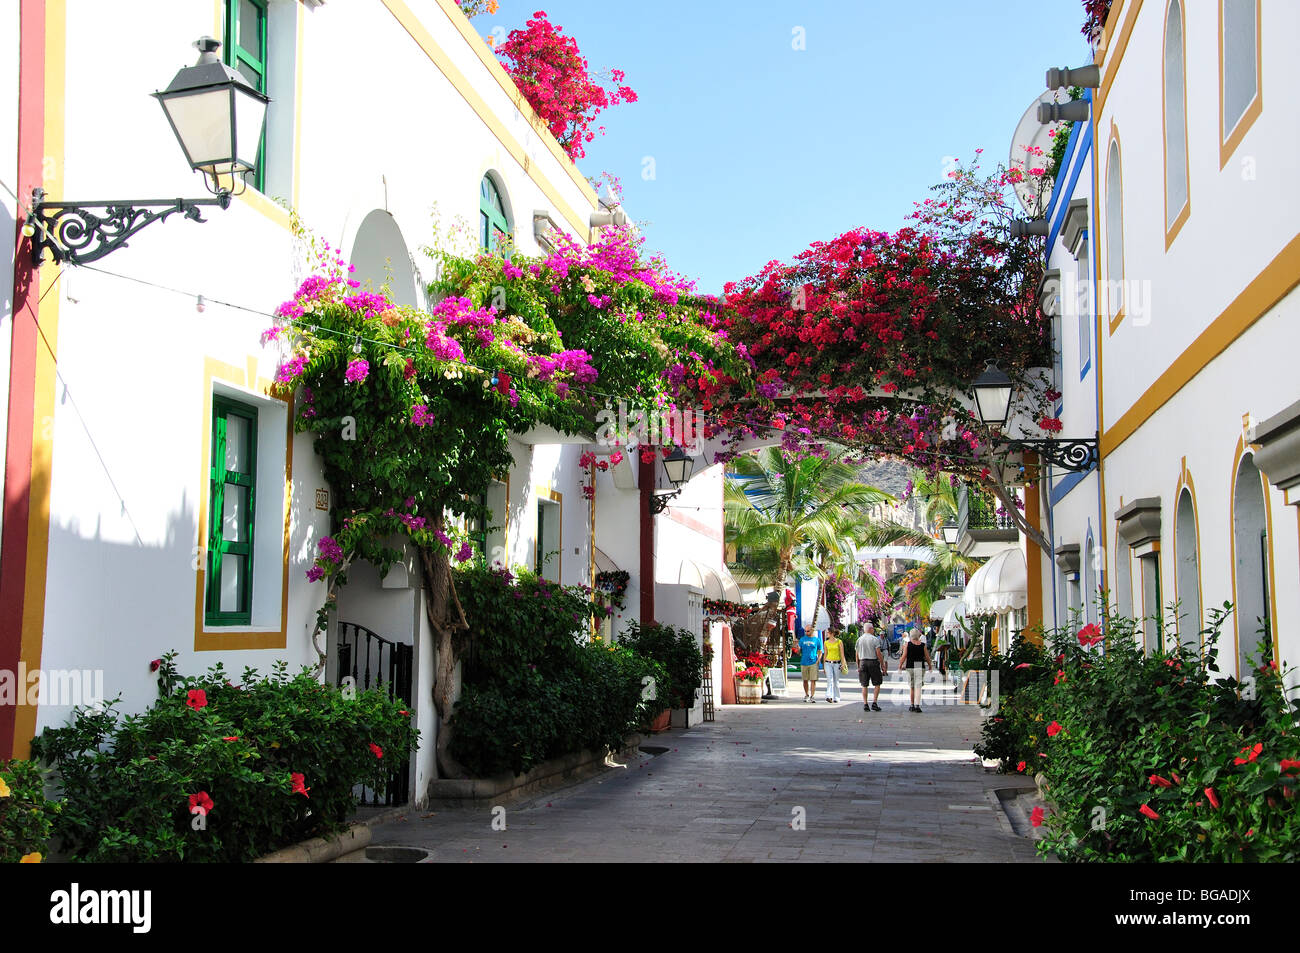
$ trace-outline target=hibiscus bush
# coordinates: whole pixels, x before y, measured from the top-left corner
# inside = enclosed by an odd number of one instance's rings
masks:
[[[563,587],[527,573],[476,567],[456,571],[456,584],[473,624],[466,642],[463,693],[453,712],[452,754],[473,776],[483,777],[505,773],[522,774],[542,761],[583,750],[616,749],[662,705],[643,699],[645,679],[668,682],[663,667],[644,655],[598,638],[583,642],[590,618],[605,614],[583,587]]]
[[[655,692],[660,708],[689,708],[694,706],[696,694],[702,685],[703,656],[693,634],[685,629],[661,623],[653,623],[643,626],[636,620],[631,620],[619,643],[631,650],[662,665],[665,671],[664,680],[657,682]]]
[[[1300,784],[1299,703],[1271,660],[1240,681],[1216,672],[1217,641],[1231,610],[1212,610],[1203,647],[1175,646],[1147,657],[1137,645],[1135,621],[1111,618],[1106,621],[1107,645],[1098,626],[1049,633],[1050,647],[1042,661],[1021,670],[1025,677],[1000,693],[998,713],[986,721],[977,754],[1000,760],[1002,770],[1040,775],[1051,804],[1040,848],[1068,860],[1169,861],[1293,861],[1300,858],[1300,814],[1295,791]]]
[[[59,803],[48,801],[44,795],[44,779],[38,765],[30,760],[0,761],[0,863],[29,862],[40,862],[45,854],[53,823],[59,812]]]
[[[383,786],[394,765],[403,763],[418,739],[402,703],[373,690],[346,693],[321,684],[305,672],[292,678],[281,662],[268,678],[246,668],[240,685],[233,685],[219,664],[200,677],[180,677],[171,652],[158,661],[160,699],[145,713],[119,717],[113,702],[101,708],[78,708],[66,727],[46,729],[33,743],[33,755],[56,769],[62,804],[53,830],[74,860],[95,862],[248,861],[280,847],[341,828],[356,808],[356,785]]]

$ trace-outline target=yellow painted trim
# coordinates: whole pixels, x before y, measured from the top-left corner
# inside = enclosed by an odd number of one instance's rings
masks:
[[[1117,16],[1125,16],[1112,52],[1109,40],[1114,30],[1108,30],[1103,33],[1104,49],[1104,66],[1102,80],[1094,108],[1098,115],[1104,108],[1117,73],[1125,55],[1127,46],[1142,5],[1142,0],[1133,0],[1132,4],[1120,4],[1117,9],[1113,7],[1108,17],[1108,28],[1116,21]]]
[[[1224,127],[1224,97],[1225,89],[1223,0],[1218,0],[1218,66],[1219,88],[1218,123],[1220,150],[1220,170],[1226,167],[1227,163],[1254,123],[1262,113],[1262,89],[1263,81],[1262,58],[1262,0],[1256,0],[1256,54],[1257,86],[1256,95],[1229,133]]]
[[[44,347],[37,341],[33,393],[33,420],[26,561],[19,661],[30,671],[41,668],[47,594],[54,424],[56,408],[57,357],[60,293],[54,289],[62,270],[49,265],[38,271],[40,294],[36,308]],[[44,117],[43,142],[47,173],[41,184],[51,195],[64,195],[67,12],[65,0],[46,0],[44,32]],[[19,759],[30,758],[30,742],[35,733],[40,697],[35,705],[16,706],[12,757]]]
[[[569,158],[548,127],[520,92],[517,86],[454,0],[435,0],[503,90],[512,100],[572,180],[586,194],[594,209],[598,203],[598,196],[590,184],[579,172],[573,160]]]
[[[288,210],[249,185],[244,192],[236,197],[242,204],[266,218],[273,223],[287,230],[290,226],[290,215]]]
[[[204,358],[201,422],[200,480],[198,494],[198,538],[196,551],[199,555],[195,586],[194,649],[200,651],[263,649],[283,649],[287,647],[287,637],[292,487],[293,415],[294,411],[292,398],[278,397],[272,393],[272,381],[256,375],[257,357],[249,355],[244,369],[209,357]],[[204,600],[206,581],[207,516],[210,490],[209,470],[210,464],[213,381],[220,381],[279,400],[286,405],[286,439],[283,523],[281,598],[281,624],[278,629],[204,628]]]
[[[1199,613],[1195,621],[1202,650],[1204,649],[1204,615],[1205,607],[1202,580],[1202,562],[1200,551],[1201,532],[1199,525],[1199,508],[1193,479],[1186,465],[1186,455],[1181,460],[1179,477],[1174,494],[1173,533],[1175,559],[1174,572],[1174,590],[1176,599],[1181,603],[1182,596],[1179,584],[1179,561],[1181,557],[1178,544],[1178,517],[1182,492],[1186,488],[1190,495],[1192,504],[1196,554],[1196,577]]]
[[[1042,645],[1041,628],[1044,624],[1044,602],[1042,578],[1042,551],[1036,543],[1027,540],[1026,547],[1027,589],[1027,612],[1025,629],[1029,630],[1036,625],[1040,627],[1037,631],[1026,631],[1025,636],[1030,643]],[[1026,522],[1035,529],[1039,529],[1041,524],[1039,492],[1037,485],[1025,487],[1024,507]],[[1029,453],[1025,455],[1025,464],[1037,463],[1037,454]]]
[[[540,499],[546,499],[559,504],[560,510],[560,516],[558,526],[558,561],[557,574],[559,578],[556,581],[562,584],[564,547],[563,538],[563,494],[550,488],[549,482],[545,487],[534,487],[535,496]],[[539,537],[535,542],[535,554],[541,554],[543,542]]]
[[[1103,458],[1117,449],[1166,403],[1300,283],[1300,234],[1292,239],[1244,290],[1233,301],[1170,365],[1117,421],[1111,428],[1102,432],[1100,452]]]
[[[471,83],[457,67],[403,0],[382,0],[383,4],[479,117],[503,146],[550,200],[559,214],[569,221],[578,237],[589,242],[592,232],[589,222],[567,203],[547,178],[539,172],[536,165],[494,112],[488,106]],[[589,185],[584,193],[594,210],[599,202]],[[516,89],[516,103],[522,112],[527,105]],[[475,44],[481,47],[482,43],[475,33]],[[566,157],[564,161],[569,167],[573,164]],[[551,135],[543,127],[542,132]],[[576,168],[569,175],[576,174]]]
[[[1251,456],[1259,449],[1257,444],[1247,445],[1243,436],[1238,438],[1235,449],[1229,491],[1229,525],[1231,592],[1234,605],[1234,647],[1233,660],[1238,679],[1244,674],[1240,669],[1241,614],[1236,609],[1240,603],[1237,592],[1235,548],[1236,535],[1235,499],[1239,466],[1248,449]],[[1273,648],[1273,660],[1280,665],[1278,641],[1277,605],[1275,579],[1274,535],[1269,484],[1263,473],[1257,470],[1260,474],[1261,490],[1265,506],[1265,528],[1267,539],[1270,638]]]
[[[1102,204],[1107,223],[1103,231],[1103,246],[1106,259],[1106,310],[1108,317],[1109,334],[1113,334],[1122,323],[1125,316],[1125,301],[1123,297],[1126,290],[1125,248],[1127,244],[1124,230],[1123,148],[1117,126],[1112,117],[1107,147],[1106,180],[1105,200]],[[1110,299],[1111,291],[1111,273],[1109,230],[1109,195],[1110,179],[1109,175],[1113,144],[1117,164],[1120,211],[1120,290],[1121,300],[1118,308],[1113,310]]]
[[[1162,65],[1161,97],[1162,101],[1162,146],[1164,158],[1162,169],[1164,196],[1165,247],[1167,252],[1189,217],[1191,209],[1191,191],[1190,164],[1187,125],[1186,20],[1182,0],[1167,0],[1161,49]],[[1166,64],[1164,60],[1168,36],[1169,10],[1175,1],[1179,3],[1182,79],[1184,160],[1187,189],[1187,197],[1183,206],[1170,224],[1169,215],[1168,166],[1169,162],[1166,94],[1167,86],[1164,73]]]

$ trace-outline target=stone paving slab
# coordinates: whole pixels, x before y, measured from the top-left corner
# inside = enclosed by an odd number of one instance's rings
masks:
[[[993,790],[1031,786],[1025,779],[987,772],[972,751],[981,723],[978,707],[951,704],[951,693],[927,692],[923,715],[906,711],[906,689],[898,680],[881,691],[882,712],[864,712],[859,697],[846,694],[842,703],[804,703],[798,683],[787,696],[756,706],[721,706],[716,722],[658,735],[655,742],[668,748],[568,787],[505,806],[506,830],[494,830],[492,806],[414,811],[375,827],[373,843],[427,847],[443,862],[627,861],[836,862],[1037,862],[1032,839],[1013,834]]]

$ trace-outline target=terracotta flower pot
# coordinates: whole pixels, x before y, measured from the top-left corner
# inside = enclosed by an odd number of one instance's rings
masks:
[[[671,716],[671,709],[664,709],[655,717],[651,723],[650,730],[653,733],[659,733],[668,730],[670,726]]]

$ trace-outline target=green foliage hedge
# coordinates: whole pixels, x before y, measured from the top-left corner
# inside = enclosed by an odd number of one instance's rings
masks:
[[[689,708],[694,706],[696,695],[702,685],[703,657],[692,633],[684,629],[660,623],[643,626],[636,620],[631,620],[620,638],[620,644],[640,655],[659,663],[665,670],[664,680],[656,682],[656,696],[662,704],[661,708]]]
[[[68,726],[46,730],[33,743],[33,754],[55,767],[63,792],[54,832],[76,860],[97,862],[248,861],[273,850],[341,828],[355,807],[354,785],[382,786],[393,763],[404,760],[418,738],[402,705],[376,690],[349,693],[321,684],[306,671],[291,678],[281,662],[268,678],[246,668],[240,686],[232,685],[219,664],[199,678],[179,677],[171,653],[159,660],[160,699],[144,713],[119,717],[112,702],[101,710],[77,708]]]
[[[0,760],[0,863],[16,863],[28,858],[28,862],[39,862],[45,854],[53,823],[59,812],[59,803],[47,801],[44,795],[44,781],[38,765],[30,761],[13,760],[5,762]]]
[[[1017,645],[1015,658],[998,657],[993,661],[1003,675],[997,713],[986,720],[977,753],[1000,762],[1002,771],[1041,775],[1051,804],[1040,848],[1069,860],[1240,862],[1300,860],[1300,723],[1295,689],[1287,690],[1274,662],[1263,664],[1242,681],[1216,673],[1217,640],[1231,609],[1227,606],[1211,612],[1203,648],[1179,646],[1146,657],[1137,646],[1137,622],[1113,617],[1107,620],[1108,647],[1084,648],[1073,630],[1048,633],[1049,650]]]
[[[472,566],[455,572],[455,586],[472,628],[466,643],[463,693],[452,717],[451,754],[474,775],[482,777],[504,773],[521,774],[542,761],[586,749],[620,748],[628,734],[643,726],[664,706],[662,686],[673,683],[668,667],[644,651],[634,650],[626,643],[611,646],[599,638],[584,643],[590,618],[604,614],[582,586],[565,588],[525,572],[518,573]],[[651,678],[658,689],[658,700],[646,696]],[[655,650],[670,646],[666,637],[654,643]],[[683,654],[678,648],[674,657],[678,665]]]

